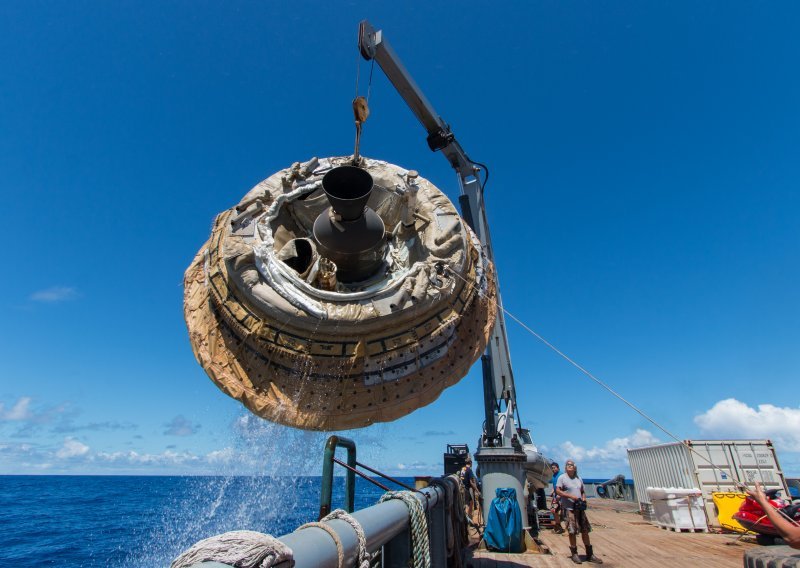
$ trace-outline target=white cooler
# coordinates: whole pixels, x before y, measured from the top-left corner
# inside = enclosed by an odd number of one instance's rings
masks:
[[[689,489],[679,488],[657,488],[647,487],[647,493],[653,507],[655,524],[661,527],[676,530],[684,530],[707,531],[708,527],[704,509],[704,502],[701,491],[696,488]]]

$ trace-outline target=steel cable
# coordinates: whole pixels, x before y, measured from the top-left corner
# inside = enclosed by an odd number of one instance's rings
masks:
[[[467,285],[475,288],[482,299],[494,302],[495,306],[543,344],[611,394],[676,442],[680,444],[693,454],[709,464],[711,468],[721,473],[726,474],[723,470],[697,451],[684,441],[668,430],[644,412],[586,369],[564,353],[542,336],[502,306],[496,298],[489,298],[475,284],[468,281],[454,271],[447,271],[460,279]],[[732,478],[735,486],[740,489],[747,490],[747,485]],[[794,526],[800,526],[800,524],[784,514],[783,516]]]

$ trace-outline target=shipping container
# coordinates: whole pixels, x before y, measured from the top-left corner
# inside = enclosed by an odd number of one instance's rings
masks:
[[[766,489],[778,488],[788,498],[789,492],[773,446],[770,440],[687,440],[682,444],[677,442],[627,450],[637,499],[643,515],[650,521],[653,517],[653,508],[647,493],[647,487],[664,488],[671,487],[689,489],[696,488],[702,491],[709,526],[719,526],[716,508],[713,501],[712,492],[718,491],[725,492],[739,491],[735,483],[751,484],[756,480],[761,481]]]

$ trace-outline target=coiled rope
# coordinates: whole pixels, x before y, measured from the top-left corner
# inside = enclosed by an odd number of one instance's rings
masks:
[[[357,537],[357,543],[358,568],[370,568],[372,556],[367,550],[366,541],[366,536],[363,529],[358,521],[344,510],[340,509],[336,509],[318,522],[306,523],[296,530],[301,530],[310,527],[315,527],[326,531],[334,541],[337,549],[338,561],[338,568],[343,568],[344,562],[344,550],[341,540],[336,532],[328,523],[328,521],[338,519],[346,522],[352,527]]]
[[[171,568],[186,568],[204,562],[213,561],[241,568],[267,568],[293,565],[293,551],[281,541],[271,535],[261,533],[254,531],[241,530],[228,532],[199,541],[176,558],[171,564]]]
[[[458,475],[454,474],[440,479],[435,478],[430,481],[429,486],[440,487],[446,496],[445,501],[447,510],[446,521],[448,566],[454,568],[462,568],[464,564],[463,553],[464,548],[469,544],[465,506],[463,485]]]
[[[410,519],[412,554],[412,561],[411,566],[414,568],[430,568],[431,564],[430,551],[430,543],[428,535],[428,525],[427,520],[423,506],[412,491],[391,491],[382,495],[379,502],[383,502],[394,499],[402,500],[409,510]]]
[[[297,530],[300,530],[312,527],[320,528],[329,534],[334,541],[337,551],[337,568],[343,568],[344,560],[344,552],[341,540],[335,530],[328,524],[322,521],[314,522],[307,523],[297,528]]]

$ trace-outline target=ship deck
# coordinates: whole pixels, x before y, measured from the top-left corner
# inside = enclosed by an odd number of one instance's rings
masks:
[[[675,532],[657,527],[643,520],[635,504],[628,502],[590,499],[589,517],[593,527],[591,538],[595,554],[601,558],[607,567],[630,567],[701,566],[709,568],[740,568],[743,564],[743,555],[745,551],[756,545],[739,539],[737,535],[726,534]],[[568,538],[566,534],[557,535],[550,529],[542,529],[539,540],[550,553],[537,553],[507,554],[485,551],[475,541],[467,554],[466,568],[567,567],[576,566],[569,557]],[[579,554],[583,555],[584,551],[579,536]],[[583,563],[590,567],[595,564]]]

